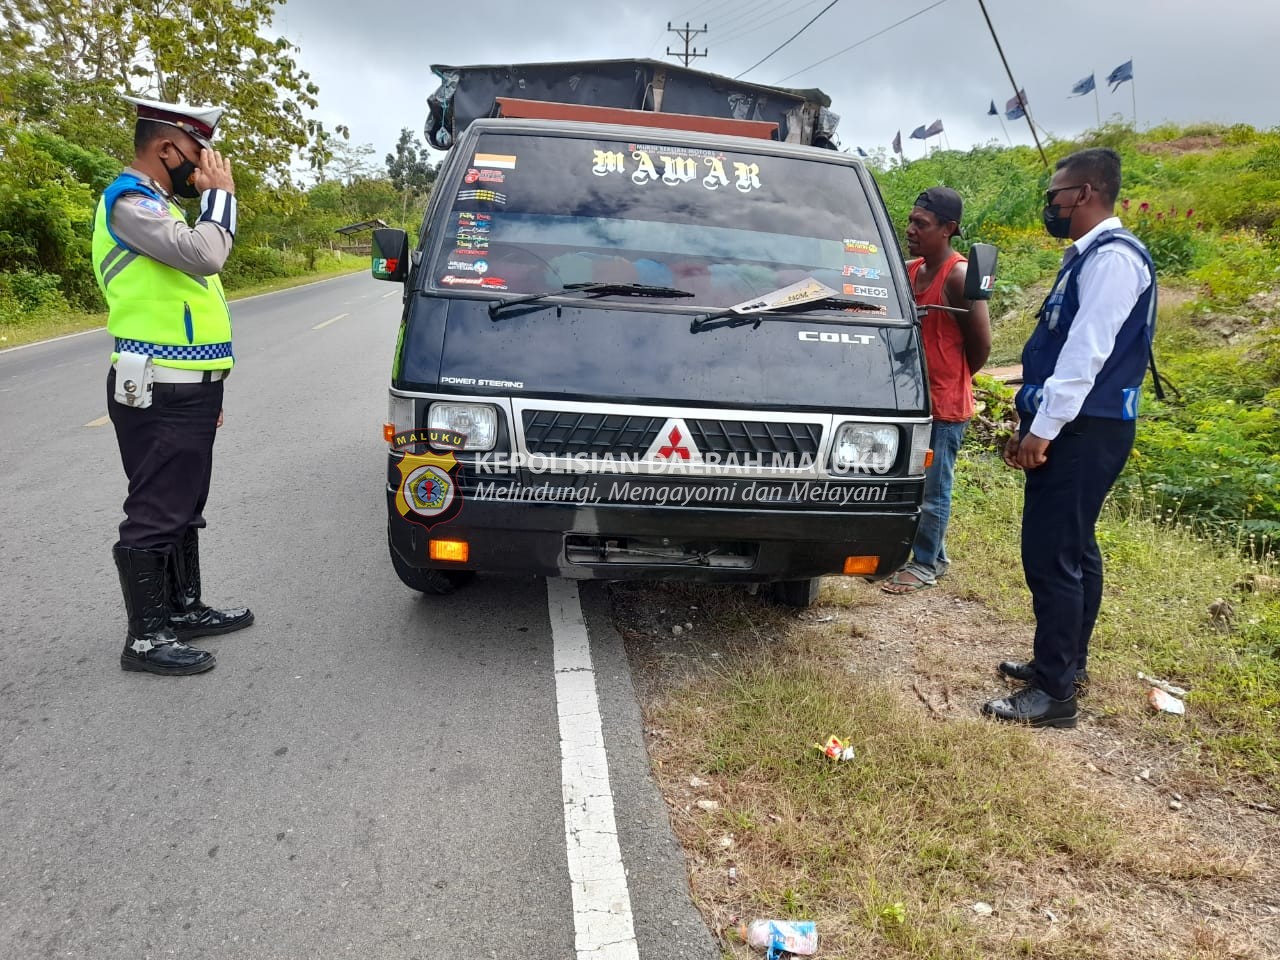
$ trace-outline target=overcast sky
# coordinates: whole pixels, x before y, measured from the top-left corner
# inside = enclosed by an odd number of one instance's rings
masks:
[[[665,58],[666,47],[683,49],[683,42],[665,30],[668,23],[710,28],[693,45],[710,56],[692,61],[692,67],[731,76],[746,70],[798,30],[831,0],[485,0],[352,3],[348,0],[291,0],[278,12],[273,28],[302,48],[298,61],[320,86],[318,120],[349,125],[352,143],[372,143],[379,159],[391,150],[403,126],[422,140],[427,97],[438,85],[429,64],[485,64],[611,58]],[[1135,99],[1139,127],[1165,122],[1243,122],[1264,128],[1280,126],[1280,3],[1275,0],[1087,0],[1051,4],[1042,0],[987,0],[987,8],[1018,84],[1025,89],[1037,126],[1064,138],[1096,125],[1094,94],[1069,100],[1072,84],[1095,73],[1101,117],[1132,117]],[[790,44],[742,78],[764,84],[822,88],[832,99],[842,147],[885,148],[900,128],[907,158],[922,156],[924,145],[908,138],[913,127],[942,119],[948,144],[959,149],[1006,137],[998,119],[985,114],[992,98],[1001,110],[1013,92],[976,0],[950,0],[818,66],[810,66],[928,6],[936,0],[838,0],[833,7]],[[1112,93],[1104,80],[1110,71],[1132,57],[1135,80]],[[1026,121],[1004,121],[1014,143],[1032,143]]]

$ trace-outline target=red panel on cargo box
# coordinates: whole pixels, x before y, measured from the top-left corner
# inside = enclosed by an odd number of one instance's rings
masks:
[[[500,110],[500,116],[511,118],[564,120],[685,130],[772,140],[777,138],[778,126],[775,122],[743,120],[603,107],[501,97],[494,99]]]

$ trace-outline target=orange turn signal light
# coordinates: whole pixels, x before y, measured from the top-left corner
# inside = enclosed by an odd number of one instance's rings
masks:
[[[874,575],[878,570],[880,559],[879,555],[867,555],[865,556],[849,556],[845,558],[843,573],[847,575]]]
[[[924,466],[926,469],[932,466],[934,459],[934,452],[931,448],[926,451],[926,454],[924,460]]]
[[[388,443],[392,443],[395,435],[395,427],[393,423],[385,421],[383,431],[384,441]]]
[[[469,559],[469,545],[468,541],[444,540],[431,539],[429,543],[429,556],[431,560],[440,561],[447,561],[463,563]]]

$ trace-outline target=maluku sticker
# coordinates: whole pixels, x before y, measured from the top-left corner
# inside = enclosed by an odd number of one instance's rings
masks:
[[[463,500],[461,487],[457,477],[458,463],[452,452],[415,454],[407,452],[397,465],[400,476],[395,499],[396,510],[404,519],[429,527],[447,522],[457,516],[461,509]]]

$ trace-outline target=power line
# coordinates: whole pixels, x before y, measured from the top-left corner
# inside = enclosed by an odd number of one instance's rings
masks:
[[[737,79],[764,63],[798,37],[822,16],[839,2],[839,0],[831,0],[831,2],[794,34],[759,61],[733,78]]]
[[[718,29],[723,29],[725,36],[738,34],[744,30],[749,28],[762,17],[768,14],[775,4],[775,0],[757,0],[753,3],[749,3],[734,11],[733,16],[728,22],[728,26],[718,27]]]
[[[777,15],[765,20],[758,20],[732,28],[720,39],[721,43],[730,42],[759,31],[769,25],[788,18],[806,9],[817,5],[822,0],[795,0],[791,4],[780,9]],[[767,1],[772,4],[772,0]]]
[[[850,51],[919,16],[947,2],[947,0],[937,0],[934,3],[894,23],[831,55],[792,73],[776,82],[778,84],[827,62]]]

